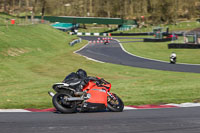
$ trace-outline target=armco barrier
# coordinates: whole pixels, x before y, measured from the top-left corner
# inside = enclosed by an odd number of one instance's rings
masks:
[[[148,35],[154,35],[154,33],[153,32],[149,32],[137,33],[124,33],[120,32],[122,33],[111,33],[112,36],[138,36],[145,35],[143,36]],[[171,33],[163,32],[163,36],[167,36],[173,34]],[[174,33],[174,35],[183,36],[184,33],[180,32],[182,33]]]
[[[72,35],[85,36],[109,36],[109,33],[92,33],[78,32],[71,32],[68,34]]]
[[[168,49],[199,49],[200,48],[200,44],[193,44],[179,43],[172,43],[168,44]]]
[[[76,43],[80,43],[81,42],[81,38],[74,40],[68,44],[71,46],[75,45]]]

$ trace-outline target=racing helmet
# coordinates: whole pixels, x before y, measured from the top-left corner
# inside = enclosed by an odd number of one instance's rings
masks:
[[[79,78],[86,78],[87,76],[87,75],[86,71],[82,69],[78,69],[76,73],[77,74]]]

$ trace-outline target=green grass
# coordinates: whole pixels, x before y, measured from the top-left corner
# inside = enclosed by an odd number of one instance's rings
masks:
[[[173,42],[168,41],[170,42],[140,42],[126,43],[122,43],[125,49],[130,52],[138,56],[140,56],[152,59],[160,60],[165,61],[169,61],[169,57],[172,52],[175,52],[177,55],[177,59],[178,63],[183,63],[196,64],[200,64],[200,58],[199,60],[200,54],[200,50],[198,49],[168,49],[168,44]],[[179,40],[173,41],[176,43],[183,43],[183,37],[179,37]],[[126,41],[131,41],[131,39],[119,39],[121,42]],[[140,40],[138,39],[134,39],[134,41],[136,40]]]
[[[134,28],[130,30],[126,31],[116,31],[112,33],[122,33],[120,32],[127,33],[149,32],[152,32],[155,27],[161,27],[163,28],[162,31],[165,32],[167,27],[168,27],[170,32],[177,31],[188,31],[192,29],[198,28],[200,27],[200,23],[196,21],[188,21],[183,22],[180,22],[175,25],[176,24],[169,24],[165,25],[163,24],[155,26],[150,26],[150,25],[146,27],[138,28]],[[87,24],[86,27],[87,27],[86,29],[80,28],[79,27],[79,32],[89,32],[93,33],[98,32],[96,33],[100,32],[104,32],[107,31],[111,29],[115,29],[116,27],[116,25],[110,25],[110,27],[105,27],[105,25],[99,25]]]
[[[155,27],[161,27],[164,29],[161,31],[165,32],[167,27],[168,27],[170,32],[177,31],[188,31],[192,29],[199,28],[200,24],[199,22],[195,21],[188,21],[183,22],[180,22],[175,25],[176,24],[172,24],[164,25],[165,24],[154,26],[150,26],[139,28],[134,28],[130,30],[126,31],[116,31],[112,33],[121,33],[119,32],[127,33],[150,32],[152,32]],[[79,32],[94,32],[92,33],[99,32],[103,32],[107,31],[111,29],[115,29],[116,27],[116,25],[110,25],[110,29],[109,27],[105,27],[105,25],[99,25],[87,24],[86,27],[87,27],[86,29],[80,28],[79,27]]]
[[[47,25],[31,25],[29,26],[9,26],[9,28],[4,27],[0,27],[0,104],[0,108],[45,108],[52,107],[51,99],[48,95],[47,92],[52,90],[52,84],[58,82],[62,81],[67,74],[80,68],[85,69],[88,73],[88,75],[102,77],[112,83],[112,87],[111,91],[117,93],[122,98],[126,105],[154,104],[167,103],[177,103],[198,101],[200,98],[200,85],[199,81],[200,75],[192,73],[185,73],[162,71],[144,69],[106,63],[99,63],[88,60],[72,52],[84,46],[88,42],[84,41],[72,47],[68,46],[70,41],[76,38],[76,36],[70,36]],[[125,47],[131,46],[127,44]]]
[[[200,27],[200,23],[196,21],[190,21],[186,22],[181,22],[176,24],[178,25],[171,25],[173,24],[167,25],[165,25],[167,28],[168,26],[171,31],[188,31],[192,29],[199,28]]]
[[[200,23],[196,21],[189,21],[187,22],[180,22],[175,25],[176,24],[171,24],[165,25],[163,24],[155,26],[150,26],[139,28],[134,28],[130,30],[126,31],[117,31],[114,33],[121,33],[119,32],[127,33],[131,33],[146,32],[153,32],[153,29],[156,27],[161,27],[163,28],[162,31],[165,32],[167,27],[169,28],[169,32],[178,31],[188,31],[193,29],[198,28],[200,27]]]
[[[8,29],[10,26],[14,26],[11,24],[11,20],[14,19],[15,21],[15,25],[23,26],[24,25],[32,25],[32,24],[31,20],[27,20],[22,18],[20,18],[16,16],[9,15],[5,13],[1,13],[0,11],[0,26],[4,27],[5,25]],[[39,21],[37,22],[35,21],[34,23],[39,23]]]
[[[47,70],[46,72],[41,71],[43,66],[48,68],[53,65],[57,65],[58,64],[48,63],[48,61],[54,58],[58,55],[62,55],[71,50],[75,50],[69,46],[69,42],[76,37],[69,36],[67,37],[65,33],[56,30],[46,25],[34,25],[32,26],[12,26],[8,28],[2,27],[0,29],[1,38],[0,39],[0,84],[1,92],[0,107],[10,108],[15,107],[14,105],[21,107],[26,107],[29,103],[28,107],[33,105],[30,104],[35,104],[35,106],[41,106],[36,103],[46,104],[47,100],[42,100],[46,93],[45,89],[51,88],[52,81],[56,77],[49,78],[44,74],[48,71],[48,73],[53,73],[55,70]],[[69,72],[69,67],[66,67],[67,71]],[[69,59],[71,55],[67,55]],[[5,104],[6,100],[9,104]],[[47,88],[47,83],[49,83]],[[62,72],[62,70],[59,71]]]

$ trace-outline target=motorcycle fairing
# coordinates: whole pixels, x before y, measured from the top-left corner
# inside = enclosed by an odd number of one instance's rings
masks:
[[[83,104],[83,106],[81,110],[82,111],[105,111],[106,109],[106,108],[105,104],[98,103],[94,103],[86,102]]]
[[[85,101],[89,103],[100,104],[104,104],[106,108],[107,106],[107,90],[106,90],[102,88],[95,88],[90,90],[86,93],[90,94],[90,98],[87,100]]]

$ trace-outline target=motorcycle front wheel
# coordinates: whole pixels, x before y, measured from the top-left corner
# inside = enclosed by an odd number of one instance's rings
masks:
[[[66,98],[71,97],[69,94],[63,93],[57,93],[53,96],[52,100],[53,104],[56,109],[62,113],[72,113],[76,112],[76,108],[77,108],[76,102],[72,101],[74,102],[69,101],[71,102],[65,100]]]
[[[110,96],[108,96],[107,108],[111,111],[116,112],[122,112],[124,108],[124,103],[123,102],[116,94],[112,93],[112,95],[111,93],[112,97]]]

